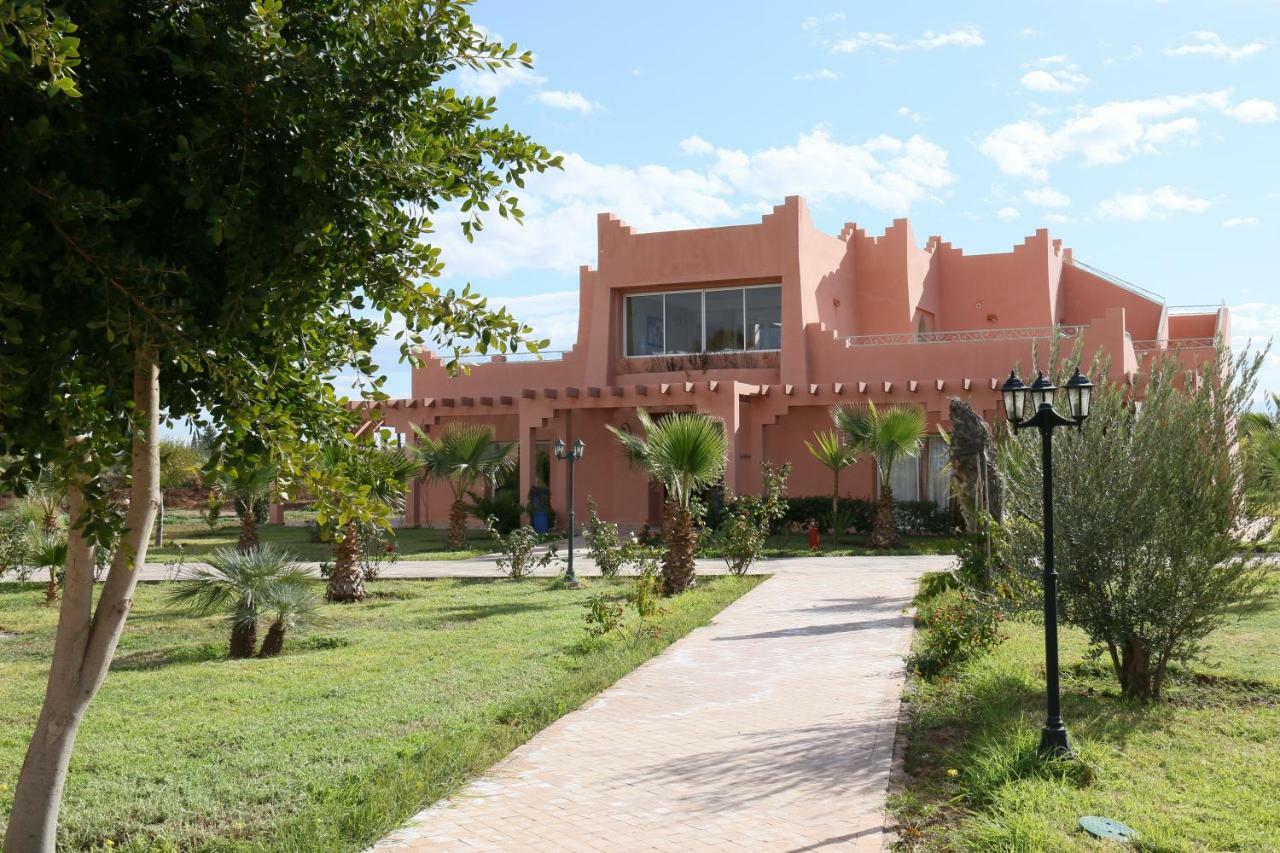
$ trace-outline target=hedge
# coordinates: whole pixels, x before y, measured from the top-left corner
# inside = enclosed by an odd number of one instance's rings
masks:
[[[946,534],[958,525],[951,507],[940,507],[932,501],[894,501],[895,522],[899,530],[906,533],[935,534]],[[815,519],[824,532],[829,532],[831,517],[831,496],[800,496],[787,498],[787,513],[781,525],[795,523],[804,524]],[[849,515],[854,533],[869,533],[873,526],[876,509],[874,502],[865,499],[841,497],[838,504],[840,511]]]

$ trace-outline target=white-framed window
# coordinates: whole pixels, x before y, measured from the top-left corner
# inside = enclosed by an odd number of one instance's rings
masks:
[[[951,480],[951,470],[948,465],[949,459],[949,446],[941,435],[929,436],[928,443],[928,451],[929,465],[928,469],[929,491],[929,498],[942,507],[947,507],[950,502]]]
[[[777,350],[781,348],[781,284],[760,285],[628,295],[624,304],[624,352],[627,357],[723,352]]]
[[[915,501],[919,499],[920,483],[921,455],[918,453],[898,458],[894,463],[890,479],[893,497],[897,501]]]

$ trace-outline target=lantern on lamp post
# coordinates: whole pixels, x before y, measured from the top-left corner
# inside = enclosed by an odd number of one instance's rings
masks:
[[[1042,758],[1070,754],[1070,748],[1066,728],[1061,715],[1059,681],[1057,615],[1057,575],[1054,565],[1053,473],[1052,438],[1054,429],[1060,426],[1081,427],[1089,415],[1093,385],[1077,368],[1064,387],[1069,415],[1065,417],[1054,408],[1055,395],[1058,389],[1040,370],[1030,386],[1024,385],[1014,369],[1000,389],[1006,415],[1014,432],[1027,428],[1037,428],[1041,434],[1044,536],[1043,569],[1047,713],[1038,752]]]
[[[582,458],[585,450],[585,442],[579,438],[571,447],[567,447],[563,438],[557,440],[554,448],[555,458],[567,462],[567,500],[568,504],[567,515],[568,549],[566,572],[564,579],[566,586],[576,589],[581,585],[576,577],[574,569],[574,546],[575,526],[574,503],[574,463]]]

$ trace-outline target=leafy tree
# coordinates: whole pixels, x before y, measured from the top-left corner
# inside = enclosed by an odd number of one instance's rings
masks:
[[[189,487],[200,483],[202,470],[206,458],[199,448],[184,441],[173,439],[162,439],[160,450],[160,473],[159,477],[160,501],[157,513],[155,545],[162,545],[165,517],[165,493],[170,489]]]
[[[79,63],[79,39],[71,35],[77,28],[61,7],[56,7],[40,0],[0,0],[0,75],[15,77],[13,82],[52,96],[80,97],[73,70]]]
[[[833,485],[831,515],[831,522],[833,535],[843,532],[838,528],[839,504],[839,485],[840,471],[856,463],[858,452],[857,448],[849,444],[836,431],[815,432],[813,444],[806,440],[805,445],[810,454],[833,474]]]
[[[720,481],[725,471],[727,448],[723,425],[720,421],[702,413],[676,413],[654,421],[643,408],[636,412],[645,432],[643,437],[606,425],[618,440],[632,463],[643,469],[651,480],[666,488],[667,501],[664,516],[664,538],[666,546],[662,574],[663,594],[669,596],[682,592],[694,584],[697,535],[693,502],[698,492]]]
[[[352,489],[319,487],[321,474],[304,466],[320,444],[349,432],[357,417],[327,380],[353,374],[363,394],[379,398],[384,378],[369,352],[393,321],[403,349],[430,342],[456,357],[467,349],[506,352],[528,344],[529,330],[470,290],[442,292],[433,283],[443,264],[430,239],[433,217],[443,204],[461,208],[463,232],[473,235],[486,215],[522,216],[509,188],[530,173],[559,166],[559,158],[511,128],[494,124],[495,100],[461,96],[441,80],[456,70],[532,64],[531,54],[499,43],[472,24],[466,0],[309,0],[286,8],[277,0],[246,5],[213,0],[86,3],[74,0],[57,8],[32,4],[66,34],[65,22],[93,20],[74,46],[35,23],[20,22],[27,49],[42,57],[78,54],[75,86],[82,97],[48,96],[48,61],[12,56],[13,5],[5,6],[0,156],[0,432],[0,489],[22,493],[43,464],[67,482],[71,528],[63,598],[45,701],[16,787],[5,842],[7,849],[52,851],[66,770],[80,722],[109,669],[153,528],[158,503],[161,418],[214,426],[222,445],[239,448],[253,435],[263,446],[257,462],[278,464],[283,485],[321,494],[321,510],[373,521],[387,512]],[[91,594],[95,550],[114,549],[101,596]],[[126,471],[127,512],[114,507],[107,473]]]
[[[467,497],[478,484],[495,479],[502,470],[514,468],[518,461],[516,444],[512,442],[497,442],[492,427],[480,424],[456,423],[447,426],[437,438],[416,429],[417,439],[413,452],[424,476],[429,482],[448,483],[452,493],[447,540],[448,547],[457,550],[465,546],[466,537]]]
[[[418,464],[398,448],[382,448],[364,440],[335,442],[325,447],[317,466],[331,480],[342,483],[344,488],[355,489],[366,503],[382,507],[387,514],[403,513],[408,482],[418,470]],[[355,602],[365,599],[364,572],[359,562],[362,541],[368,534],[362,527],[374,525],[346,513],[331,517],[323,511],[317,513],[316,522],[322,527],[331,522],[334,526],[334,566],[328,578],[326,599],[336,602]]]
[[[892,470],[895,463],[918,453],[926,433],[926,421],[923,411],[917,407],[895,405],[879,409],[871,402],[864,407],[851,405],[835,406],[832,411],[833,422],[857,453],[867,453],[875,460],[879,477],[879,493],[876,516],[870,542],[873,547],[895,547],[900,540],[894,519],[892,485]]]
[[[311,582],[307,572],[286,553],[268,545],[256,547],[248,551],[217,549],[205,558],[208,567],[200,566],[188,570],[168,593],[169,603],[189,609],[196,616],[225,615],[230,631],[229,653],[232,658],[251,658],[257,650],[257,629],[263,614],[275,610],[278,621],[295,619],[290,612],[302,605],[300,597],[287,589],[293,585],[309,592]],[[282,648],[284,627],[283,622],[272,642]]]
[[[1170,663],[1197,656],[1205,639],[1226,621],[1263,600],[1267,575],[1255,558],[1241,554],[1236,534],[1249,526],[1250,513],[1242,492],[1245,462],[1234,448],[1234,430],[1248,404],[1261,357],[1244,354],[1233,357],[1222,349],[1194,371],[1186,371],[1173,359],[1156,359],[1141,378],[1142,404],[1134,404],[1128,385],[1102,380],[1094,392],[1090,417],[1082,428],[1055,432],[1055,564],[1060,576],[1060,600],[1064,619],[1082,628],[1108,655],[1125,696],[1144,701],[1159,700]],[[1039,435],[1023,433],[1002,444],[998,464],[1007,488],[1001,567],[1021,569],[1029,581],[1042,571],[1042,482]],[[1089,373],[1106,375],[1104,367],[1096,366]]]

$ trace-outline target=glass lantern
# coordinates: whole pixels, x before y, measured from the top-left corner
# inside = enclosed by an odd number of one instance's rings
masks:
[[[1016,424],[1021,417],[1022,407],[1022,401],[1027,389],[1015,370],[1011,370],[1010,374],[1001,387],[1001,392],[1006,415],[1011,424]]]
[[[1065,385],[1066,394],[1071,417],[1078,422],[1081,422],[1089,416],[1093,383],[1077,369]]]

